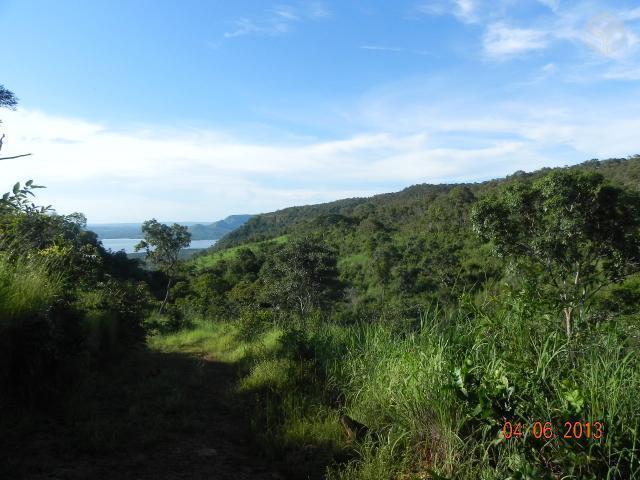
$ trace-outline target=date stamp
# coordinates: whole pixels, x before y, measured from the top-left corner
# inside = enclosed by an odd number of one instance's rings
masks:
[[[603,439],[605,435],[605,426],[603,422],[597,421],[566,421],[559,424],[549,421],[541,421],[537,420],[531,423],[505,421],[502,426],[502,436],[505,440],[509,440],[529,438],[546,441],[550,441],[556,439],[560,439],[568,441],[573,441],[589,439],[599,441]]]

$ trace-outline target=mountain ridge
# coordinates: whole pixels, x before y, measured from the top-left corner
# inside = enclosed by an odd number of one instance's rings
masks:
[[[192,236],[192,240],[217,240],[243,225],[247,221],[254,216],[250,214],[235,214],[227,216],[223,219],[211,223],[189,222],[165,222],[168,223],[176,223],[187,226]],[[96,233],[100,239],[129,238],[142,238],[141,223],[109,223],[105,224],[88,224],[87,229]]]
[[[422,183],[409,186],[399,191],[380,194],[369,197],[354,197],[317,204],[290,207],[272,212],[255,215],[240,227],[222,237],[213,249],[219,250],[251,242],[266,240],[291,233],[322,217],[332,217],[336,221],[350,218],[359,222],[368,217],[385,224],[387,228],[396,229],[404,224],[411,223],[424,213],[431,203],[454,190],[469,200],[501,185],[521,179],[532,179],[540,177],[554,170],[565,168],[598,171],[612,183],[636,189],[640,188],[640,154],[624,158],[613,158],[604,160],[592,159],[573,166],[559,167],[546,167],[528,173],[520,170],[504,177],[478,182],[439,184]]]

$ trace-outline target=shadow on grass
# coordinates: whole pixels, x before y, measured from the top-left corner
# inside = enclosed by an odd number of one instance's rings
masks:
[[[61,407],[52,408],[46,413],[22,410],[16,407],[3,412],[0,421],[0,477],[14,479],[26,478],[41,479],[248,479],[321,478],[330,455],[322,453],[323,446],[301,445],[291,451],[309,453],[310,458],[296,458],[290,455],[260,454],[253,431],[260,428],[256,394],[242,395],[232,388],[238,377],[236,366],[184,354],[162,353],[142,348],[115,362],[105,371],[91,375],[66,395]]]

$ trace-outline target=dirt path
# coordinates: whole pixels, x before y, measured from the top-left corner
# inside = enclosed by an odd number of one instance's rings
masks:
[[[277,480],[286,478],[256,452],[249,432],[250,412],[241,416],[231,389],[237,376],[234,367],[211,358],[200,358],[147,351],[125,362],[107,375],[98,376],[73,395],[72,406],[56,419],[49,415],[31,419],[28,426],[14,424],[0,444],[3,451],[0,457],[0,477],[11,479],[25,478],[37,480],[68,479],[194,479]]]

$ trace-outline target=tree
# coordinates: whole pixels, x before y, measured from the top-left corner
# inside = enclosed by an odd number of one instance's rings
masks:
[[[336,254],[320,240],[308,237],[291,240],[272,255],[263,266],[262,277],[267,297],[277,305],[292,310],[296,310],[303,318],[313,307],[319,307],[331,299],[336,298],[340,290],[338,279]]]
[[[9,108],[14,110],[17,105],[17,100],[15,96],[12,92],[8,90],[2,85],[0,85],[0,107]]]
[[[145,249],[147,258],[160,270],[166,275],[168,279],[165,296],[160,308],[160,313],[162,313],[169,297],[170,288],[178,269],[179,263],[179,254],[182,248],[186,248],[191,243],[191,235],[188,231],[187,227],[176,224],[170,226],[159,223],[157,220],[153,219],[144,222],[142,226],[142,231],[145,239],[139,243],[135,247],[136,252]]]
[[[7,108],[13,110],[17,107],[17,100],[15,96],[11,91],[7,90],[4,86],[0,84],[0,108]],[[6,157],[0,157],[0,160],[5,160],[18,158],[31,155],[32,154],[22,154],[14,156]],[[2,149],[3,143],[5,136],[3,133],[0,137],[0,152]],[[0,123],[2,123],[1,119]]]
[[[490,196],[477,203],[472,212],[473,227],[482,239],[492,242],[498,254],[513,257],[519,261],[542,270],[562,312],[567,336],[571,336],[573,315],[580,312],[600,289],[608,283],[618,282],[640,269],[640,202],[637,193],[607,185],[598,173],[558,170],[532,183],[518,182],[505,188],[496,195]]]

